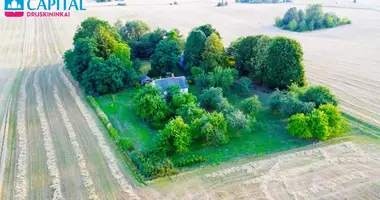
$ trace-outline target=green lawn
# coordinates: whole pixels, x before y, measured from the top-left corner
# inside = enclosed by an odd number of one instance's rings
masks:
[[[205,146],[202,144],[193,144],[189,152],[184,154],[178,154],[171,156],[173,161],[192,155],[198,156],[202,155],[207,161],[202,164],[214,164],[240,158],[245,156],[256,155],[258,156],[308,145],[314,142],[313,140],[301,140],[290,135],[285,129],[286,121],[277,116],[272,114],[267,107],[257,118],[261,128],[253,132],[243,131],[239,134],[233,133],[230,134],[230,142],[226,145],[217,147],[209,146]],[[146,150],[152,147],[154,137],[158,132],[151,129],[141,120],[136,116],[132,106],[132,91],[115,94],[114,101],[111,94],[95,98],[100,106],[109,117],[114,126],[122,137],[128,137],[133,143],[138,150]],[[255,88],[250,95],[258,95],[264,106],[266,105],[270,94]],[[224,95],[229,99],[230,103],[237,105],[246,97],[241,97],[231,91]],[[201,90],[195,86],[191,86],[189,92],[198,95]],[[196,167],[196,165],[190,167]]]
[[[157,132],[149,128],[148,125],[141,121],[136,115],[132,107],[132,92],[126,92],[122,93],[114,94],[115,97],[113,101],[112,95],[105,95],[95,98],[101,108],[106,113],[114,127],[117,129],[121,137],[127,137],[132,141],[134,145],[137,150],[145,150],[151,147],[153,143],[153,139]]]

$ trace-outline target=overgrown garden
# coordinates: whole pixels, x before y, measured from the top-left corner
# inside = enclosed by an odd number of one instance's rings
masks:
[[[74,37],[74,49],[66,51],[64,58],[66,67],[89,95],[96,96],[89,99],[114,140],[125,153],[139,173],[146,179],[152,179],[178,173],[181,169],[202,163],[216,163],[251,155],[259,155],[306,145],[318,140],[324,140],[339,136],[349,129],[337,107],[339,101],[328,88],[323,86],[308,86],[305,76],[302,47],[298,41],[281,36],[273,37],[262,35],[243,37],[236,40],[227,48],[223,45],[221,35],[209,24],[194,28],[185,40],[177,29],[170,30],[156,29],[152,31],[148,25],[141,21],[134,21],[123,23],[119,21],[113,26],[104,21],[94,18],[88,18],[79,27]],[[168,72],[185,74],[190,85],[189,93],[180,93],[180,86],[174,85],[166,90],[166,95],[157,87],[149,84],[140,85],[139,76],[147,75],[153,78],[164,77]],[[151,65],[150,70],[141,65],[149,61]]]

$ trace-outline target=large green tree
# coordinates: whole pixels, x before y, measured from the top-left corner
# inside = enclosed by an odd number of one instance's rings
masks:
[[[219,37],[220,37],[219,31],[218,33],[215,28],[213,28],[211,24],[206,24],[195,28],[194,30],[198,30],[203,32],[204,33],[206,37],[208,37],[214,33]]]
[[[186,41],[185,49],[184,54],[184,60],[188,69],[189,68],[196,66],[200,66],[200,64],[201,56],[204,51],[206,36],[202,31],[196,30],[192,30],[194,31],[191,31]]]
[[[126,22],[125,26],[120,29],[119,31],[124,40],[128,42],[138,41],[144,34],[150,31],[150,27],[144,22],[140,20],[136,20],[134,21]]]
[[[189,102],[191,103],[184,104],[176,110],[176,113],[177,115],[182,117],[186,123],[191,124],[193,121],[194,120],[201,117],[206,111],[199,107],[199,105],[194,102]]]
[[[172,72],[172,71],[177,65],[180,52],[177,40],[167,39],[160,41],[150,59],[151,61],[152,72],[151,74],[155,76],[163,75],[167,72]]]
[[[194,138],[202,140],[207,143],[213,145],[219,145],[228,143],[227,128],[227,123],[222,113],[212,112],[213,113],[205,112],[202,116],[202,117],[194,120],[191,126],[192,132]]]
[[[111,32],[113,36],[117,41],[121,41],[121,37],[120,36],[117,32],[115,28],[110,25],[107,21],[97,19],[96,17],[90,17],[80,23],[82,24],[78,27],[74,36],[74,43],[81,38],[84,39],[84,38],[93,37],[96,30],[99,26],[101,26],[105,28],[110,32]]]
[[[293,83],[295,83],[301,86],[305,84],[305,72],[303,64],[303,53],[302,48],[299,42],[293,39],[288,38],[281,36],[277,36],[268,45],[266,54],[265,61],[268,65],[263,76],[263,83],[271,88],[285,89]]]
[[[88,69],[91,60],[96,57],[96,54],[98,51],[97,47],[96,42],[93,38],[87,37],[89,38],[81,38],[77,40],[74,44],[74,49],[72,55],[72,64],[67,66],[73,76],[77,81],[81,81],[82,79],[82,73]]]
[[[224,64],[224,46],[220,38],[216,33],[212,33],[205,41],[205,45],[204,50],[201,56],[202,60],[202,67],[205,72],[211,72],[216,66],[220,66]]]
[[[219,87],[223,89],[224,90],[228,90],[230,87],[235,81],[237,79],[238,73],[235,69],[229,68],[224,68],[217,66],[211,73],[210,71],[207,78],[208,80],[208,86],[211,87]]]

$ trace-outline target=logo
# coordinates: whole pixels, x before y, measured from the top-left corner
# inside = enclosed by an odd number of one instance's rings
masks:
[[[24,15],[24,0],[5,0],[4,11],[5,9],[5,16],[8,17],[23,17]]]
[[[75,10],[75,11],[82,10],[87,10],[83,6],[83,0],[24,0],[4,0],[5,2],[4,6],[5,16],[8,17],[23,17],[24,15],[27,17],[70,17],[70,11]]]

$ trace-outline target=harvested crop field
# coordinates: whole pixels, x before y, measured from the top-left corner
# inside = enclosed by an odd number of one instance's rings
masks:
[[[179,0],[177,6],[169,6],[170,1],[131,0],[126,7],[108,6],[104,4],[89,3],[85,12],[73,12],[71,18],[26,18],[10,19],[0,18],[0,33],[3,39],[0,43],[0,123],[0,199],[50,199],[54,197],[68,199],[208,199],[250,199],[254,197],[260,199],[331,199],[344,197],[350,199],[380,199],[380,166],[378,141],[352,139],[340,144],[323,143],[299,152],[290,152],[261,160],[248,159],[185,173],[167,180],[157,180],[144,187],[139,184],[121,160],[106,132],[92,110],[86,103],[80,90],[63,69],[62,55],[66,48],[72,48],[72,37],[78,24],[87,16],[96,16],[114,23],[118,18],[123,21],[138,19],[148,22],[152,27],[178,28],[185,36],[193,27],[210,22],[221,34],[226,45],[238,37],[257,34],[284,35],[299,40],[303,46],[307,78],[311,83],[326,84],[340,97],[342,110],[364,121],[380,127],[380,11],[380,3],[375,0],[358,0],[357,5],[349,1],[295,0],[293,4],[261,5],[229,3],[227,7],[217,8],[214,1],[201,1]],[[323,3],[325,11],[333,11],[339,16],[351,19],[353,24],[336,28],[313,32],[296,33],[280,30],[273,26],[275,17],[283,15],[292,5],[303,9],[308,3]],[[356,133],[369,133],[378,138],[380,134],[379,128],[360,127]]]

